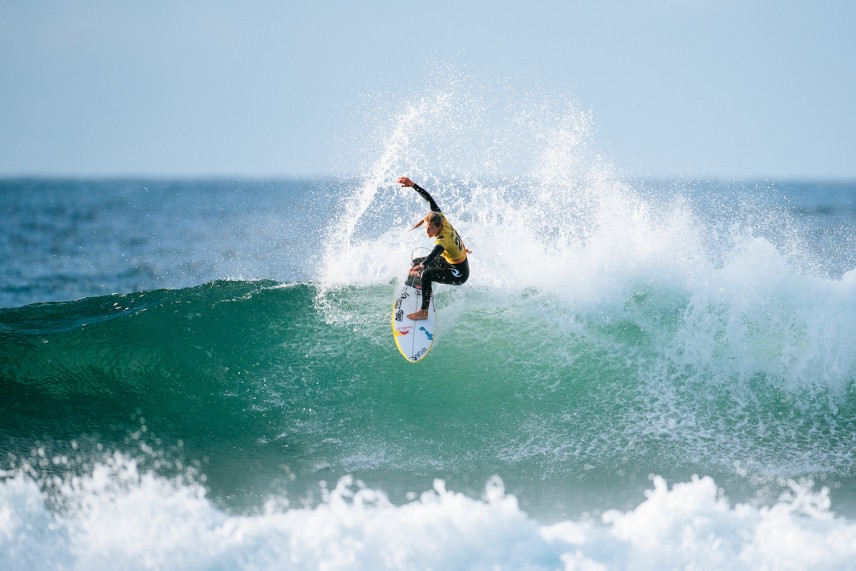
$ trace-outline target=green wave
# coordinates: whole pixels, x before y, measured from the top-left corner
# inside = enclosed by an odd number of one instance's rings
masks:
[[[386,490],[418,488],[440,472],[450,482],[478,487],[495,473],[511,484],[548,479],[582,481],[596,487],[607,481],[630,479],[644,482],[650,472],[682,479],[693,473],[710,473],[727,482],[739,466],[755,465],[756,474],[772,477],[852,472],[856,406],[852,388],[837,396],[822,390],[798,397],[762,375],[743,380],[712,375],[707,367],[669,361],[663,340],[680,328],[679,311],[662,311],[636,319],[626,310],[624,321],[574,313],[530,291],[510,298],[481,291],[447,290],[440,294],[438,339],[428,359],[415,367],[396,352],[388,324],[395,285],[348,287],[329,291],[312,284],[280,284],[273,282],[216,281],[193,288],[132,293],[0,310],[0,436],[7,442],[5,458],[29,458],[40,446],[56,453],[87,441],[109,450],[138,451],[144,445],[176,451],[179,462],[204,461],[211,485],[227,497],[257,478],[260,491],[273,481],[314,483],[352,473],[382,482]],[[549,317],[563,311],[562,321]]]

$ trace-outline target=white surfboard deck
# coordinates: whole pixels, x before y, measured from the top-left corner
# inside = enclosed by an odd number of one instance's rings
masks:
[[[391,323],[394,340],[401,354],[409,361],[417,363],[424,359],[430,350],[434,339],[436,316],[433,299],[429,302],[428,319],[415,321],[407,318],[407,315],[415,312],[421,309],[422,297],[421,288],[414,287],[405,283],[398,288],[393,306]]]

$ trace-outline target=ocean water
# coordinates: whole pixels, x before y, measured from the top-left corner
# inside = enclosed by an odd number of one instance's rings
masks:
[[[486,104],[450,94],[420,99],[381,125],[359,176],[293,180],[5,179],[0,183],[0,567],[12,569],[856,569],[856,182],[798,181],[646,180],[625,178],[592,147],[589,114],[570,108],[534,106],[499,130],[452,128]],[[414,249],[431,245],[422,233],[405,231],[425,210],[416,194],[392,182],[405,173],[430,190],[473,251],[468,284],[437,287],[438,331],[432,353],[417,366],[403,360],[393,343],[388,321],[396,286]],[[515,105],[487,106],[489,114],[522,113]],[[520,175],[502,176],[503,164],[523,165]]]

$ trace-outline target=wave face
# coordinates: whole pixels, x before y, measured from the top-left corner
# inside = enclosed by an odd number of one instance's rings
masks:
[[[443,474],[450,483],[476,485],[499,473],[511,487],[540,488],[536,482],[609,484],[594,503],[657,474],[678,477],[697,472],[717,476],[720,480],[819,477],[848,478],[854,469],[852,453],[856,407],[852,386],[853,365],[844,340],[837,355],[830,351],[829,338],[811,339],[811,323],[794,323],[805,311],[795,307],[776,332],[770,315],[723,304],[709,308],[704,320],[692,299],[651,287],[628,293],[619,310],[585,313],[570,310],[553,295],[531,291],[510,297],[475,288],[446,291],[434,358],[414,367],[393,351],[388,319],[394,284],[324,290],[312,285],[220,281],[182,290],[160,290],[27,306],[0,312],[3,325],[0,373],[5,394],[3,435],[18,458],[29,458],[32,450],[96,434],[100,448],[134,450],[149,440],[183,444],[176,457],[185,464],[205,459],[209,483],[230,497],[229,480],[249,462],[262,485],[250,491],[257,496],[268,493],[270,482],[303,482],[308,490],[321,480],[351,473],[401,493]],[[803,377],[781,367],[779,356],[787,350],[793,363],[803,363]],[[595,508],[579,498],[572,507]],[[841,315],[840,333],[851,327]]]

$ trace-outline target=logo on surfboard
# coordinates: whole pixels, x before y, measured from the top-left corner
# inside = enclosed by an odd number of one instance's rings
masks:
[[[422,297],[421,292],[414,289],[413,284],[406,284],[403,288],[397,292],[392,305],[392,331],[398,350],[407,360],[415,363],[421,361],[428,353],[433,342],[434,309],[433,302],[429,305],[430,321],[411,320],[407,317],[410,311],[418,310],[421,305]]]

